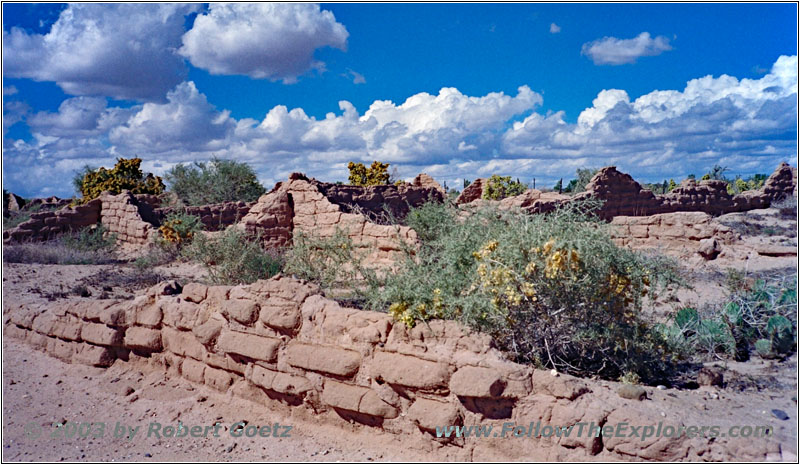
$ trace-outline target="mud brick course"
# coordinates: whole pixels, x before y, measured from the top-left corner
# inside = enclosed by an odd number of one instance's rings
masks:
[[[85,227],[94,225],[100,220],[101,200],[96,199],[83,205],[62,208],[58,210],[32,213],[30,219],[4,232],[3,237],[5,242],[45,241],[67,232],[78,230]]]
[[[780,458],[780,445],[769,439],[654,437],[564,437],[436,439],[435,427],[450,425],[491,425],[500,432],[504,423],[566,425],[578,423],[648,425],[658,421],[678,427],[683,424],[679,412],[666,412],[647,400],[621,398],[613,387],[509,362],[491,346],[488,335],[471,332],[455,321],[434,320],[410,329],[385,314],[344,307],[322,296],[315,286],[290,278],[280,276],[241,286],[207,286],[193,282],[182,288],[175,282],[164,282],[149,289],[146,294],[127,301],[78,299],[21,306],[4,299],[4,333],[66,362],[106,367],[114,363],[133,363],[140,369],[163,372],[254,403],[254,408],[275,409],[295,418],[307,418],[340,426],[345,431],[363,427],[440,447],[469,448],[473,460],[585,459],[590,460],[765,460]]]

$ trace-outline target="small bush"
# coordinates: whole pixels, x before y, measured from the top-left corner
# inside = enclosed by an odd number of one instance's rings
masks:
[[[109,170],[102,167],[93,171],[87,168],[77,174],[73,181],[83,197],[77,201],[83,203],[96,198],[104,191],[108,191],[112,194],[118,194],[125,190],[129,190],[135,194],[152,194],[156,195],[162,193],[165,187],[160,177],[149,173],[145,176],[140,168],[141,158],[126,159],[120,158],[113,169]],[[83,178],[78,182],[78,177],[83,173]]]
[[[159,228],[159,230],[164,240],[179,247],[191,241],[196,233],[203,230],[204,226],[200,217],[182,212],[169,213]]]
[[[291,274],[319,285],[326,291],[337,290],[347,290],[351,292],[349,299],[363,297],[363,280],[375,278],[372,273],[363,268],[362,264],[366,252],[357,250],[354,246],[350,237],[338,228],[333,236],[325,238],[296,231],[293,238],[293,246],[286,252],[284,270],[287,274]]]
[[[192,165],[178,164],[171,169],[164,175],[171,189],[181,201],[188,205],[203,205],[233,201],[241,201],[250,202],[255,201],[266,192],[264,188],[258,181],[256,173],[248,164],[231,160],[215,158],[208,162],[196,162]]]
[[[348,162],[348,168],[350,172],[348,180],[351,185],[361,186],[384,185],[390,183],[390,175],[388,171],[389,164],[374,161],[368,169],[361,163]]]
[[[527,186],[518,180],[513,182],[510,176],[503,177],[498,175],[492,175],[488,180],[482,196],[482,198],[489,200],[500,200],[505,198],[522,194],[527,190]]]
[[[182,251],[182,256],[190,260],[201,263],[206,269],[212,283],[229,285],[238,284],[248,284],[261,279],[266,279],[280,272],[282,265],[281,257],[277,251],[265,251],[260,247],[261,240],[254,240],[235,227],[230,227],[224,231],[213,236],[202,234],[197,235],[189,246],[185,247]]]
[[[652,379],[664,365],[666,357],[661,336],[652,331],[640,314],[642,297],[678,280],[673,262],[659,257],[647,257],[616,246],[611,240],[607,225],[590,214],[597,204],[582,202],[568,205],[550,214],[530,215],[519,210],[505,211],[492,207],[481,209],[462,221],[454,221],[454,212],[445,205],[425,205],[409,214],[409,225],[418,230],[423,243],[417,254],[409,255],[397,273],[388,274],[382,282],[368,290],[366,306],[378,310],[388,309],[394,318],[410,326],[433,318],[454,319],[492,335],[499,347],[508,351],[518,360],[582,375],[593,374],[613,379],[623,376]]]
[[[771,208],[777,209],[782,217],[786,219],[797,219],[798,213],[797,197],[790,195],[777,202],[772,203]]]
[[[150,244],[144,252],[134,260],[133,264],[135,268],[141,272],[145,272],[157,266],[165,265],[174,262],[180,258],[180,251],[174,245],[162,240],[158,240],[154,243]]]
[[[190,244],[199,232],[203,230],[203,224],[200,217],[188,214],[182,211],[177,211],[166,216],[159,228],[160,235],[148,246],[147,250],[136,259],[133,264],[138,270],[146,270],[155,266],[165,265],[179,259],[183,248]]]
[[[3,248],[3,260],[8,263],[66,264],[106,264],[116,262],[113,252],[115,241],[115,235],[107,235],[105,229],[99,225],[95,227],[85,228],[80,231],[66,234],[45,242],[28,243],[9,245]]]

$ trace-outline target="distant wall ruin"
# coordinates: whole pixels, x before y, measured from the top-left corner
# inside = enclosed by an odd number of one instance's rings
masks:
[[[261,237],[266,247],[288,245],[294,232],[299,231],[307,235],[325,238],[333,237],[338,228],[351,239],[355,247],[372,249],[367,260],[374,265],[391,264],[395,254],[401,250],[404,243],[413,244],[416,240],[416,232],[407,226],[375,224],[367,216],[379,217],[384,211],[385,205],[395,217],[403,218],[407,214],[409,206],[419,206],[430,198],[442,200],[442,194],[433,188],[409,186],[376,186],[370,187],[340,186],[311,180],[296,172],[284,183],[280,183],[270,192],[262,196],[240,223],[249,234]]]
[[[4,301],[4,333],[64,361],[106,367],[120,360],[136,364],[137,369],[160,371],[252,402],[264,409],[279,408],[346,428],[366,428],[401,436],[407,441],[469,450],[472,460],[761,460],[780,457],[780,444],[769,439],[661,437],[562,437],[435,439],[435,427],[450,425],[490,425],[500,432],[507,421],[516,425],[573,425],[577,423],[647,425],[660,421],[676,428],[684,424],[680,412],[663,412],[657,403],[620,397],[612,386],[508,362],[490,344],[488,336],[471,332],[456,322],[437,320],[409,329],[386,314],[347,308],[320,295],[316,286],[281,276],[243,286],[211,286],[165,282],[150,288],[147,293],[128,301],[73,299],[56,303],[24,304]]]
[[[237,224],[253,236],[258,235],[266,248],[285,246],[290,243],[295,230],[322,237],[331,237],[338,227],[349,236],[358,248],[375,247],[370,258],[378,264],[388,263],[403,244],[416,242],[416,233],[406,226],[386,224],[388,219],[403,220],[411,208],[419,206],[429,200],[444,202],[445,191],[427,175],[420,175],[411,183],[364,187],[323,183],[296,173],[253,203],[235,202],[185,208],[187,213],[199,216],[207,230],[213,231]],[[503,208],[518,207],[532,213],[547,212],[566,202],[584,199],[602,199],[603,205],[597,213],[605,220],[623,216],[643,217],[676,212],[703,212],[713,216],[768,207],[773,202],[796,193],[797,171],[784,163],[767,179],[763,188],[733,196],[727,193],[724,181],[686,181],[668,194],[656,195],[613,167],[603,168],[592,178],[585,191],[573,197],[531,189],[520,195],[504,199],[498,203]],[[101,222],[124,244],[141,245],[151,241],[161,221],[175,209],[161,206],[158,197],[124,192],[116,196],[106,195],[83,206],[33,214],[30,220],[4,232],[4,242],[42,241],[59,234]],[[485,180],[477,179],[460,194],[456,204],[480,205]]]
[[[587,185],[585,191],[573,196],[532,189],[518,196],[508,198],[501,201],[500,206],[517,206],[533,213],[551,212],[558,205],[575,200],[594,199],[603,201],[603,205],[597,212],[598,216],[608,221],[618,216],[646,216],[678,212],[703,212],[716,216],[727,213],[766,208],[773,202],[795,194],[797,187],[797,172],[786,163],[782,163],[759,190],[746,192],[733,196],[726,191],[726,182],[710,180],[688,180],[667,194],[658,195],[644,188],[629,175],[619,171],[614,167],[607,167],[599,170]],[[457,200],[456,204],[466,204],[481,198],[486,179],[478,179],[468,186]]]

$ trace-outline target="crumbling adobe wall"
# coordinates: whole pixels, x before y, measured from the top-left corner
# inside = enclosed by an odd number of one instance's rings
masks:
[[[32,241],[45,241],[64,233],[77,230],[89,226],[95,225],[100,220],[101,202],[98,198],[85,204],[72,207],[67,207],[57,210],[32,213],[30,219],[9,230],[4,231],[3,238],[5,243]]]
[[[767,208],[771,203],[792,195],[797,190],[797,171],[783,162],[766,181],[761,189],[742,193],[735,196],[728,194],[725,182],[712,180],[687,180],[668,194],[658,195],[644,188],[629,175],[621,172],[614,167],[606,167],[599,170],[587,185],[586,190],[572,197],[551,192],[545,193],[535,189],[531,189],[520,195],[503,199],[499,204],[501,208],[520,207],[531,213],[541,213],[551,211],[561,204],[575,200],[595,199],[603,201],[603,205],[597,212],[598,216],[608,221],[619,216],[647,216],[678,212],[703,212],[716,216],[727,213]],[[473,202],[481,197],[483,189],[483,179],[478,179],[465,189],[456,201],[458,205]]]
[[[517,425],[573,425],[578,423],[648,425],[660,422],[678,427],[683,424],[681,412],[663,411],[658,405],[646,400],[621,398],[611,387],[504,361],[502,353],[490,348],[488,336],[470,332],[454,321],[434,321],[409,329],[384,314],[343,307],[321,296],[315,286],[285,277],[275,278],[237,287],[190,284],[181,289],[177,283],[161,283],[133,300],[78,300],[29,306],[4,302],[4,335],[17,338],[64,361],[106,367],[121,358],[146,369],[159,370],[255,403],[262,408],[292,408],[292,414],[349,428],[371,428],[404,437],[411,444],[425,442],[467,451],[472,460],[742,460],[780,457],[780,444],[769,439],[749,440],[672,437],[557,437],[434,439],[436,426],[459,425],[491,425],[498,433],[507,421]]]
[[[158,225],[151,204],[144,200],[140,201],[128,191],[124,191],[116,196],[105,193],[98,199],[102,202],[100,221],[110,234],[115,234],[118,242],[131,245],[143,245],[148,243],[153,235],[157,234],[156,230]]]
[[[695,181],[691,180],[684,181],[679,187],[664,195],[656,195],[644,188],[629,175],[620,172],[614,167],[607,167],[600,170],[586,186],[586,191],[574,196],[575,200],[591,198],[603,200],[604,204],[598,213],[603,219],[610,220],[616,216],[646,216],[664,213],[696,211],[703,212],[716,216],[726,213],[738,212],[769,207],[770,203],[792,195],[797,185],[797,173],[788,164],[782,163],[766,181],[764,186],[756,191],[750,191],[734,196],[728,194],[725,182],[712,180]]]
[[[737,236],[729,227],[715,221],[711,215],[701,212],[675,212],[641,217],[631,216],[618,216],[611,219],[612,231],[612,237],[617,244],[637,249],[648,248],[657,248],[671,255],[687,257],[697,253],[707,259],[714,259],[722,252],[723,246],[732,244],[737,240]]]
[[[340,203],[334,203],[326,194],[334,195],[337,200],[344,202],[348,199],[346,193],[353,193],[349,190],[334,189],[329,185],[310,180],[300,173],[293,173],[286,183],[278,183],[272,191],[262,196],[240,223],[250,235],[259,235],[269,241],[265,246],[281,246],[289,244],[294,233],[298,231],[310,236],[325,238],[333,237],[338,228],[351,238],[354,247],[371,249],[367,261],[370,265],[379,266],[391,264],[395,256],[402,248],[404,244],[415,244],[417,236],[415,231],[408,227],[397,225],[382,225],[371,222],[365,215],[348,212],[347,208]],[[382,196],[387,192],[380,189],[356,188],[363,192]],[[368,196],[350,195],[349,201],[359,201],[372,198]],[[406,192],[423,193],[428,190],[406,190]]]
[[[469,203],[482,198],[483,193],[484,189],[484,185],[487,181],[486,178],[478,178],[470,183],[460,194],[457,198],[455,202],[458,205]]]
[[[223,230],[227,227],[241,220],[250,210],[255,204],[255,202],[234,201],[198,206],[187,206],[180,211],[199,217],[204,226],[206,231],[214,231]],[[155,208],[155,213],[161,222],[168,215],[177,211],[177,209],[171,207]]]
[[[379,219],[385,216],[386,212],[398,221],[402,221],[413,207],[417,207],[430,200],[439,202],[443,202],[444,198],[443,189],[439,185],[417,185],[406,183],[397,185],[355,186],[319,182],[313,179],[309,180],[328,201],[339,206],[341,211],[348,213],[362,213],[372,219]],[[427,182],[436,182],[428,177]]]

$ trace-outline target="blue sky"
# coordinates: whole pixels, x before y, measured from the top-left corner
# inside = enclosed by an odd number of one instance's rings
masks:
[[[249,162],[267,187],[297,170],[326,181],[345,180],[347,161],[387,161],[406,179],[424,171],[453,187],[463,180],[496,173],[547,184],[573,175],[576,168],[615,165],[643,182],[700,174],[718,162],[737,174],[770,173],[781,160],[797,165],[797,7],[793,4],[238,4],[113,4],[7,4],[3,5],[3,188],[22,195],[71,195],[70,175],[84,165],[112,166],[116,157],[141,156],[145,169],[161,174],[176,163],[222,157]]]

